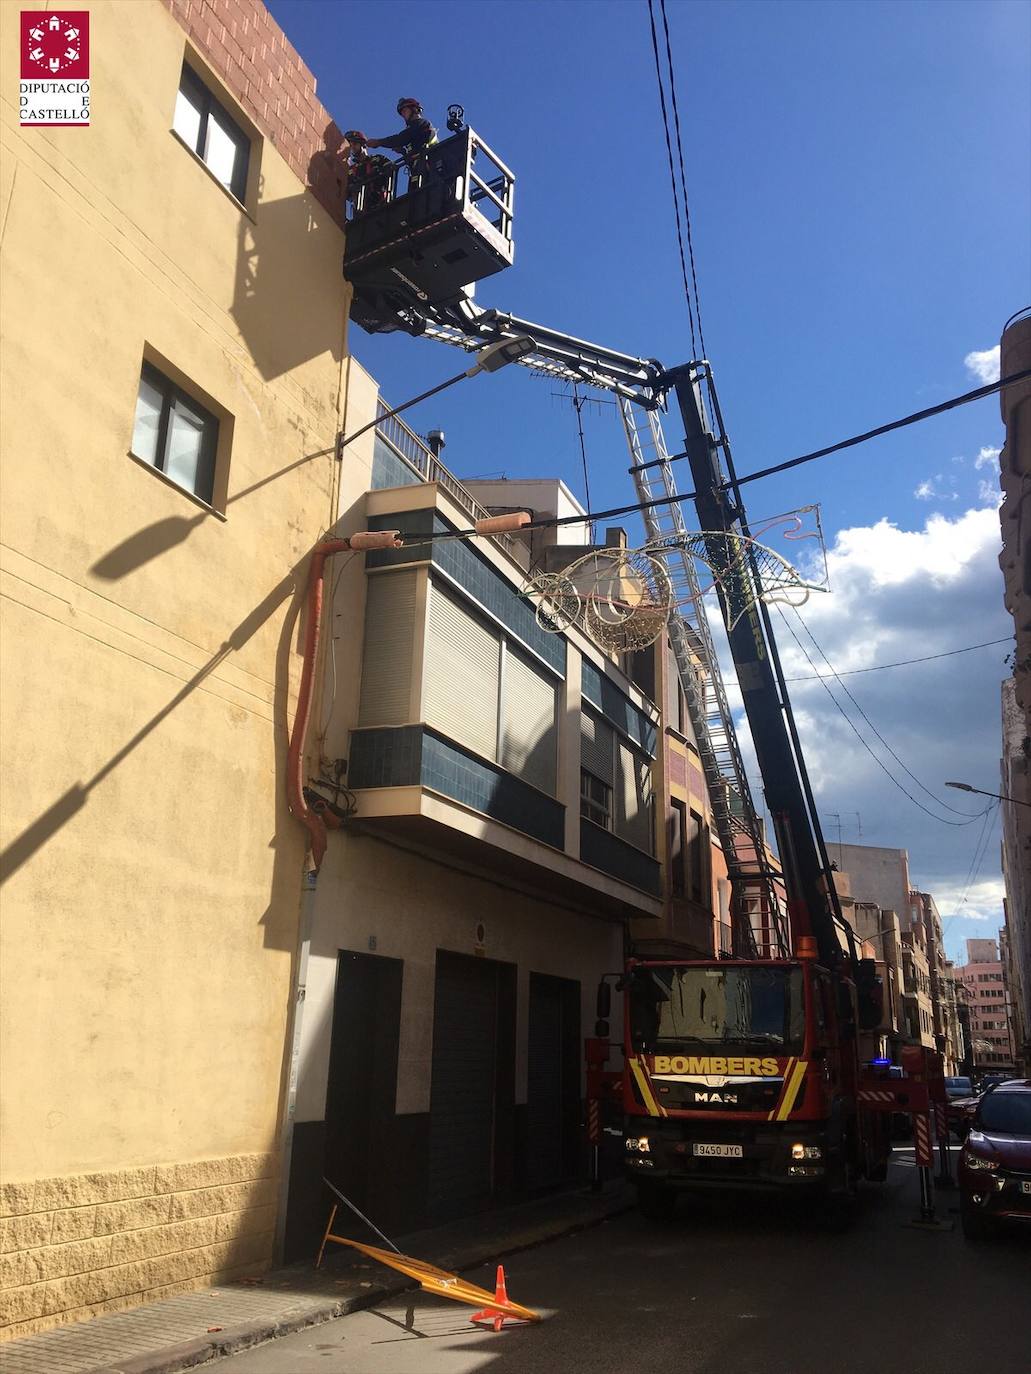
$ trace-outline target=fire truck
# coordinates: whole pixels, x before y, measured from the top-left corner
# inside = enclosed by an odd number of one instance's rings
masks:
[[[616,397],[630,446],[631,468],[652,550],[664,544],[672,567],[680,559],[678,607],[669,626],[732,886],[733,947],[720,957],[649,959],[631,954],[618,981],[623,1003],[622,1071],[607,1072],[611,987],[599,988],[597,1036],[587,1043],[590,1136],[597,1145],[600,1102],[615,1089],[622,1106],[626,1166],[646,1215],[665,1216],[679,1191],[720,1188],[768,1189],[803,1195],[833,1210],[847,1206],[860,1180],[886,1178],[891,1112],[927,1113],[933,1067],[918,1052],[901,1080],[876,1063],[883,996],[874,961],[862,958],[842,912],[803,759],[757,563],[741,552],[751,534],[709,363],[700,359],[672,369],[473,303],[473,285],[513,262],[513,175],[471,128],[464,127],[438,148],[434,165],[404,186],[395,175],[376,207],[355,210],[343,268],[354,289],[351,318],[367,331],[418,334],[473,352],[509,339],[522,345],[518,362],[542,375],[602,389]],[[706,626],[684,620],[702,607],[685,549],[682,503],[671,475],[674,458],[688,460],[700,530],[708,540],[706,561],[713,572],[780,858],[773,862],[753,806]],[[658,418],[674,399],[684,427],[684,451],[669,455]],[[698,644],[702,644],[708,678],[699,681]],[[707,720],[715,697],[720,721]]]

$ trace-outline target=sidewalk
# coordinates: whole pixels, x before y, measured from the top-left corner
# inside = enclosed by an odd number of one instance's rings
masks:
[[[1,1374],[170,1374],[369,1306],[413,1286],[409,1279],[343,1247],[330,1245],[320,1272],[306,1262],[266,1273],[260,1280],[237,1282],[184,1295],[9,1342],[0,1347]],[[598,1194],[575,1190],[395,1239],[401,1251],[452,1271],[463,1270],[604,1221],[632,1206],[632,1193],[621,1181],[612,1181]]]

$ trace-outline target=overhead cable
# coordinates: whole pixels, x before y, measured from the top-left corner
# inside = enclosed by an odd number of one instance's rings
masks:
[[[930,655],[852,670],[832,671],[834,678],[840,678],[916,664],[957,655],[984,648],[1012,642],[1012,635],[999,639]],[[786,682],[794,683],[819,680],[825,675],[819,674],[784,678]]]
[[[971,820],[971,814],[955,808],[943,802],[915,776],[880,733],[848,688],[840,679],[840,675],[836,671],[797,608],[792,608],[796,619],[803,629],[829,669],[831,674],[875,736],[912,781],[939,806],[954,814]],[[980,816],[984,812],[979,812],[975,815]]]
[[[686,228],[695,311],[697,316],[699,340],[702,359],[708,356],[704,335],[694,252],[692,226],[687,188],[675,78],[665,0],[660,0],[668,68],[669,87],[673,111],[683,209]]]
[[[863,442],[869,439],[996,393],[1005,387],[1031,377],[1031,367],[928,409],[809,454],[736,478],[737,486],[791,468]],[[539,518],[531,521],[524,528],[549,528],[600,521],[657,507],[682,503],[695,498],[697,491],[667,494],[649,501],[634,503],[601,511],[589,511],[572,516]],[[472,537],[477,531],[469,530],[432,536],[436,539]],[[414,542],[431,542],[428,536],[420,534]],[[686,453],[670,455],[669,461],[686,457]],[[730,489],[735,483],[725,481],[719,489]],[[655,464],[646,464],[630,471],[636,471]]]
[[[959,827],[970,824],[982,818],[985,812],[980,812],[966,820],[954,821],[936,815],[911,794],[894,776],[883,762],[876,754],[832,693],[825,680],[820,679],[832,702],[873,760],[895,786],[921,811],[942,824]],[[781,618],[799,649],[815,671],[815,665],[801,641],[795,633],[793,627],[781,611]]]
[[[962,914],[962,908],[966,904],[971,889],[979,874],[1000,809],[998,801],[989,804],[984,813],[984,820],[964,883],[963,894],[952,913],[942,921],[942,937],[943,941],[953,921]]]
[[[680,206],[677,190],[668,113],[662,76],[657,34],[652,0],[648,0],[648,7],[654,60],[667,153],[676,224],[676,229],[684,290],[689,316],[692,356],[697,358],[696,333],[691,290],[688,279]]]

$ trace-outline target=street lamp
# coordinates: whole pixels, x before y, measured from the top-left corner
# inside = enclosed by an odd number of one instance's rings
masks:
[[[519,335],[490,345],[475,353],[476,361],[472,367],[398,406],[379,415],[375,419],[348,436],[338,435],[337,457],[341,456],[345,446],[380,423],[435,395],[466,378],[472,377],[482,372],[494,372],[526,355],[535,351],[537,342],[529,335]]]
[[[977,794],[1017,804],[1031,807],[1031,802],[1023,801],[1004,794],[1000,794],[984,791],[963,782],[953,781],[946,781],[944,785],[954,789]]]

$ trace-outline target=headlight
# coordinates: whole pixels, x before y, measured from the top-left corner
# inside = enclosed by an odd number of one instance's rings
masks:
[[[973,1170],[996,1170],[999,1166],[997,1162],[983,1158],[968,1151],[964,1151],[962,1156],[967,1167]]]
[[[791,1148],[791,1156],[793,1160],[820,1160],[824,1156],[821,1147],[817,1146],[806,1145],[802,1143],[794,1143]]]
[[[625,1147],[628,1152],[650,1153],[650,1142],[648,1137],[641,1137],[639,1138],[626,1138],[625,1143]]]

